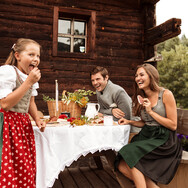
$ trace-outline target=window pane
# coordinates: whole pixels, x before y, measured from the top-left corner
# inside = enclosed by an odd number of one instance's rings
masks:
[[[85,53],[86,49],[85,48],[85,39],[81,39],[75,38],[74,41],[74,52],[76,52]]]
[[[68,20],[59,19],[58,22],[58,33],[66,34],[70,34],[71,32],[71,22],[72,21]]]
[[[69,37],[58,37],[58,51],[69,52],[70,52],[70,41],[71,41]]]
[[[85,22],[77,21],[75,21],[74,24],[74,35],[85,35]]]

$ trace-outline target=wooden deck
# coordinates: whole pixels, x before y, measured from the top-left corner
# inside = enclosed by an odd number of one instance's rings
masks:
[[[62,172],[59,175],[59,179],[55,181],[53,188],[121,188],[114,175],[110,168],[105,167],[105,168],[101,170],[97,168],[85,167],[80,167],[78,168],[67,168]]]
[[[121,188],[110,167],[106,162],[104,158],[101,159],[104,168],[98,168],[95,163],[92,157],[88,159],[81,159],[76,162],[73,163],[70,167],[65,169],[64,171],[59,174],[59,177],[55,182],[52,188]]]

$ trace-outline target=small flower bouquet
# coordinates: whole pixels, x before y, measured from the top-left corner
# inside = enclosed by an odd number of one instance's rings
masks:
[[[90,90],[78,89],[71,93],[72,92],[66,92],[66,90],[63,91],[62,95],[62,99],[63,103],[68,105],[71,101],[76,103],[78,104],[80,108],[86,107],[86,106],[89,101],[89,100],[88,96],[92,96],[93,94],[97,94],[96,93]]]
[[[183,150],[188,151],[188,136],[181,134],[177,134],[178,139],[179,138],[182,145]]]

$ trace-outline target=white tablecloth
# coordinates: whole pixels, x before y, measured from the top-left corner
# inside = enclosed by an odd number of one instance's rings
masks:
[[[50,127],[46,127],[45,132],[40,132],[38,128],[34,126],[34,130],[36,145],[36,149],[37,171],[37,178],[36,180],[37,184],[37,188],[43,188],[52,187],[56,178],[58,178],[58,174],[63,171],[66,166],[71,166],[72,162],[78,159],[81,155],[85,156],[89,153],[93,153],[99,151],[111,149],[117,151],[119,151],[128,141],[130,129],[130,125],[104,126],[86,126],[88,125],[73,127],[75,128],[67,126]]]

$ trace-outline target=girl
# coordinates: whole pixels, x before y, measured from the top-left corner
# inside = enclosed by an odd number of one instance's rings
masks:
[[[35,179],[36,177],[36,158],[34,134],[28,112],[35,121],[37,126],[43,131],[45,126],[45,123],[41,121],[37,113],[37,109],[34,98],[37,94],[38,82],[41,77],[40,71],[37,67],[40,62],[40,45],[33,40],[20,38],[13,46],[12,50],[4,65],[0,67],[0,111],[4,118],[3,130],[2,149],[0,152],[2,159],[0,175],[0,187],[5,188],[11,187],[11,188],[15,187],[19,188],[24,187],[31,188],[36,187]]]
[[[159,74],[155,67],[150,64],[144,64],[137,67],[135,78],[135,93],[133,97],[133,114],[141,116],[141,121],[134,121],[123,118],[119,120],[119,124],[130,124],[138,127],[142,127],[142,129],[131,141],[131,143],[125,146],[120,150],[115,162],[115,166],[118,167],[119,171],[134,182],[137,188],[159,188],[156,183],[157,182],[164,184],[168,184],[172,179],[177,169],[181,159],[182,151],[181,146],[176,134],[177,122],[177,114],[176,103],[173,94],[169,90],[159,87]],[[143,97],[140,105],[137,99],[138,94]]]

